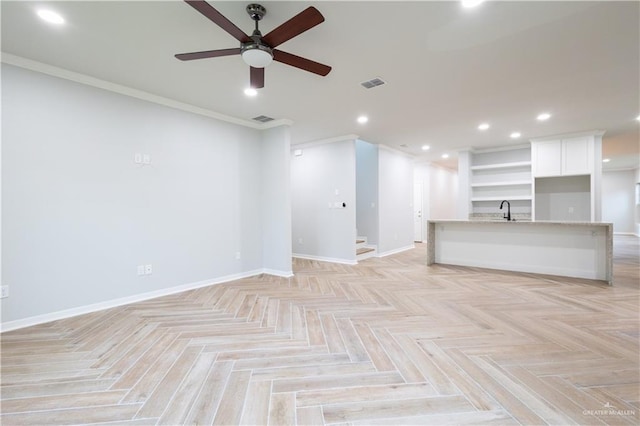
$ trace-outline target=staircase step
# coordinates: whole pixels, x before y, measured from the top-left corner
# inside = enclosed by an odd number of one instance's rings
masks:
[[[364,243],[367,241],[363,239],[357,239],[356,242],[356,244]]]
[[[361,248],[358,248],[356,251],[356,255],[359,255],[371,252],[372,252],[376,249],[365,247]]]

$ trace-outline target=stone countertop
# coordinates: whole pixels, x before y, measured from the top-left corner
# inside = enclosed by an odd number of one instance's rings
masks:
[[[448,219],[444,220],[429,220],[426,222],[435,224],[458,223],[481,224],[497,224],[501,223],[515,225],[519,224],[534,225],[551,225],[574,226],[609,227],[610,229],[613,225],[612,223],[598,222],[578,222],[556,221],[537,221],[525,220],[507,221],[503,219],[502,220],[480,219],[473,220],[455,219]]]

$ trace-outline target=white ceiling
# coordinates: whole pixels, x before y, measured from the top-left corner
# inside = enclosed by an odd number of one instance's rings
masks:
[[[1,1],[2,51],[245,120],[260,115],[293,120],[292,142],[296,144],[354,133],[369,142],[386,144],[429,161],[439,161],[443,152],[453,155],[447,164],[455,166],[456,150],[518,144],[532,138],[597,129],[606,130],[603,155],[612,159],[604,168],[634,168],[640,166],[639,122],[635,119],[640,113],[640,2],[488,2],[473,10],[463,9],[457,1],[435,2],[324,2],[262,2],[268,13],[260,25],[263,35],[312,4],[319,9],[327,21],[278,47],[284,50],[334,67],[325,78],[275,62],[266,69],[266,86],[256,98],[246,98],[242,91],[248,84],[248,67],[236,56],[181,62],[172,57],[175,53],[238,47],[237,41],[182,1],[79,1],[63,2]],[[246,32],[251,33],[253,24],[244,10],[249,1],[211,2],[213,6]],[[62,14],[68,23],[57,28],[43,22],[34,13],[43,5]],[[366,90],[360,83],[378,76],[388,84]],[[554,115],[546,122],[537,122],[536,114],[547,111]],[[370,120],[365,126],[355,122],[358,115],[367,114]],[[485,121],[491,124],[489,131],[478,132],[477,125]],[[519,142],[508,138],[512,130],[523,133]],[[432,147],[426,154],[419,148],[425,143]]]

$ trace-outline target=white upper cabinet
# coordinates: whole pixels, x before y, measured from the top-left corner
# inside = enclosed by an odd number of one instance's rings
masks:
[[[562,174],[562,145],[561,140],[551,140],[532,144],[532,172],[534,177],[554,176],[558,176]]]
[[[562,139],[562,175],[582,175],[591,174],[593,171],[593,138],[589,137],[576,137],[578,138]]]
[[[532,171],[534,177],[569,176],[572,175],[587,175],[593,173],[594,167],[594,142],[593,137],[573,137],[562,139],[548,140],[536,142],[532,142]]]

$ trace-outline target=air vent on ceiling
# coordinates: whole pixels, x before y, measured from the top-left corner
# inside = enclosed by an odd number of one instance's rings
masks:
[[[379,78],[375,78],[370,80],[362,82],[361,85],[366,88],[369,89],[386,84],[386,82]]]
[[[259,115],[261,116],[254,117],[253,120],[263,123],[269,122],[274,120],[275,119],[264,115]]]

